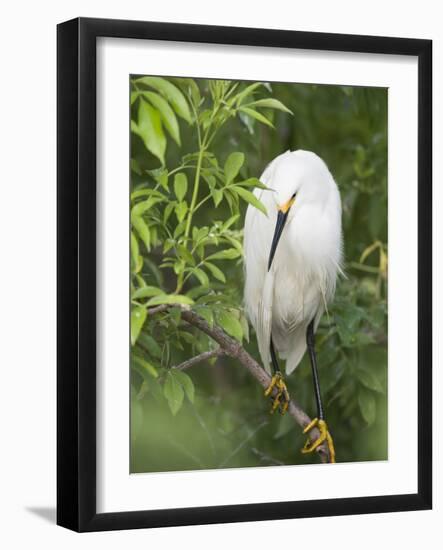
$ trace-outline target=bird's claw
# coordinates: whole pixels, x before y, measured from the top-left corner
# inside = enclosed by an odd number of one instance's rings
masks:
[[[281,414],[284,415],[288,408],[290,399],[287,387],[282,376],[280,372],[278,372],[272,376],[271,382],[267,389],[265,390],[264,394],[266,397],[271,396],[275,388],[277,390],[273,398],[272,406],[270,412],[272,414],[279,408]]]
[[[303,433],[306,434],[315,427],[320,431],[320,435],[312,444],[308,438],[301,452],[305,454],[315,451],[322,443],[326,441],[329,453],[329,463],[335,463],[335,452],[333,440],[328,429],[328,427],[325,421],[321,419],[315,418],[304,428]]]

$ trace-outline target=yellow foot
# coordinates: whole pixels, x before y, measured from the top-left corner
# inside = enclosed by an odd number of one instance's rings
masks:
[[[287,387],[282,376],[280,372],[277,372],[272,378],[270,384],[264,393],[266,397],[271,395],[275,388],[277,391],[273,397],[273,400],[271,410],[271,414],[274,413],[277,408],[279,408],[281,414],[284,415],[288,408],[290,399]]]
[[[320,419],[320,420],[316,418],[307,425],[303,431],[305,434],[315,427],[317,427],[320,432],[320,435],[317,440],[312,443],[310,443],[309,437],[302,450],[302,453],[309,453],[315,451],[322,443],[326,441],[328,448],[330,460],[330,463],[335,463],[335,451],[332,436],[331,436],[325,421]]]

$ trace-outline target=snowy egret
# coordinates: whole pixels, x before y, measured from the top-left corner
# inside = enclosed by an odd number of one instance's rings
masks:
[[[244,233],[244,245],[246,277],[244,294],[247,314],[256,331],[261,359],[272,380],[264,395],[269,395],[277,388],[271,412],[279,408],[283,415],[288,406],[289,394],[280,369],[277,354],[286,361],[286,374],[291,374],[300,362],[307,348],[310,358],[317,409],[317,417],[304,429],[306,434],[316,425],[321,435],[312,445],[307,441],[301,452],[312,452],[325,440],[328,446],[331,462],[335,462],[334,445],[326,421],[321,397],[315,348],[315,333],[320,320],[334,294],[342,257],[341,202],[337,185],[323,160],[313,152],[299,150],[278,155],[266,168],[260,180],[269,190],[256,188],[255,194],[267,208],[267,216],[250,204],[246,213]]]

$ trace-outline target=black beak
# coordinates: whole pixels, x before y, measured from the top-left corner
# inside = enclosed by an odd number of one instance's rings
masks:
[[[278,212],[277,219],[270,251],[268,263],[268,271],[270,270],[272,263],[277,247],[279,241],[284,227],[286,222],[289,210],[284,214],[280,209]]]

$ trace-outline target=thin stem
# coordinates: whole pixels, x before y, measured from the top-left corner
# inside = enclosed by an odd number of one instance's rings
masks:
[[[188,96],[189,101],[194,115],[197,129],[197,133],[199,148],[200,150],[202,147],[202,143],[201,132],[199,123],[198,118],[198,114],[194,103],[191,96]]]
[[[184,236],[184,241],[186,245],[190,232],[193,215],[194,213],[199,191],[200,177],[203,158],[205,148],[204,139],[202,140],[200,125],[198,119],[198,114],[191,97],[190,102],[195,118],[197,130],[199,149],[194,181],[194,187],[190,207],[188,212]],[[175,293],[179,293],[183,287],[184,279],[184,273],[182,272],[178,275]]]
[[[184,241],[186,244],[190,232],[192,220],[197,199],[199,190],[200,176],[204,150],[202,147],[199,152],[194,182],[194,187],[192,196],[191,203],[187,217],[186,227],[184,234]],[[183,279],[184,275],[182,271],[178,277],[176,291],[174,292],[178,293],[181,291],[183,284]]]
[[[380,273],[380,269],[377,267],[369,266],[355,262],[349,262],[348,266],[365,272],[378,275]]]
[[[200,176],[203,157],[204,149],[202,148],[199,153],[194,182],[194,187],[187,222],[184,237],[185,235],[185,240],[189,235],[192,221],[192,217],[194,213],[199,190]]]
[[[196,167],[196,166],[189,164],[182,164],[182,165],[168,172],[168,177],[182,170],[187,169],[195,169]]]
[[[208,200],[210,199],[212,195],[210,194],[209,194],[199,202],[196,206],[194,210],[194,213]]]

